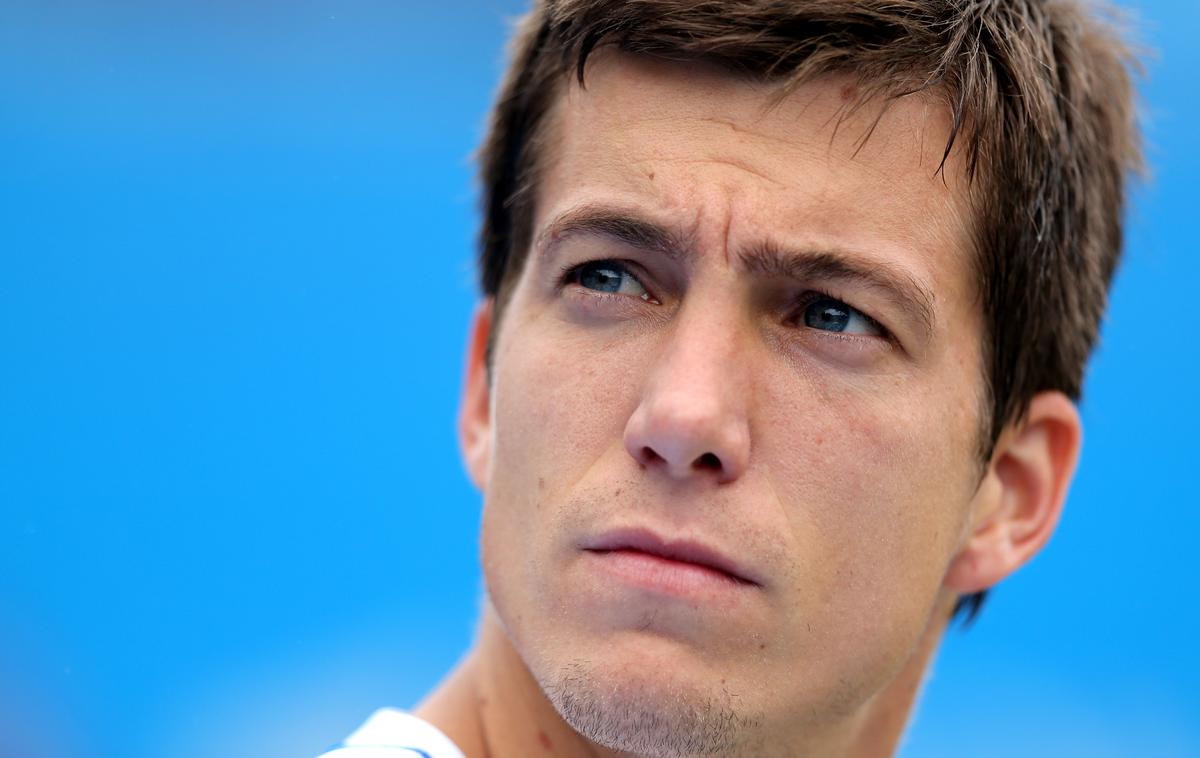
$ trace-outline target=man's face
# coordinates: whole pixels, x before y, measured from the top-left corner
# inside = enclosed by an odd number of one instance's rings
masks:
[[[490,598],[517,651],[561,713],[587,737],[642,733],[646,741],[611,745],[647,750],[654,740],[676,740],[666,752],[753,745],[758,735],[797,732],[849,716],[892,678],[912,654],[936,604],[945,607],[943,577],[962,541],[978,476],[981,323],[972,280],[963,180],[953,159],[937,174],[948,129],[946,113],[931,97],[896,100],[863,143],[877,110],[870,106],[838,123],[855,93],[845,79],[827,79],[803,86],[770,108],[773,90],[706,69],[602,53],[589,67],[586,90],[571,84],[553,114],[536,200],[534,243],[495,336],[488,461],[473,472],[486,494],[481,548]]]

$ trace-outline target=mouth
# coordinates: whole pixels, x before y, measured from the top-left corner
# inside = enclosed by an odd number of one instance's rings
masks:
[[[671,540],[645,529],[620,529],[606,532],[588,542],[582,547],[586,552],[608,559],[612,563],[621,567],[624,573],[634,572],[665,584],[721,582],[754,587],[762,586],[762,581],[748,569],[719,549],[691,540]]]

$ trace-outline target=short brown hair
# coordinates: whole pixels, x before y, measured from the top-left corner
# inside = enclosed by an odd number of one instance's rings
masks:
[[[980,458],[986,461],[1003,426],[1020,420],[1037,391],[1058,390],[1079,400],[1085,364],[1094,344],[1121,247],[1126,178],[1141,167],[1140,137],[1135,123],[1132,73],[1137,63],[1116,29],[1111,12],[1074,0],[628,0],[537,0],[516,31],[508,74],[502,86],[480,154],[484,218],[480,238],[480,272],[483,294],[495,298],[497,320],[524,262],[532,236],[534,193],[544,117],[572,74],[582,83],[588,55],[600,45],[676,61],[705,60],[747,76],[781,82],[783,89],[824,74],[852,74],[862,95],[850,108],[928,91],[944,98],[953,121],[944,156],[961,149],[971,186],[978,293],[984,314],[984,383],[990,408],[982,420]],[[973,618],[984,598],[981,592],[961,599],[956,609]]]

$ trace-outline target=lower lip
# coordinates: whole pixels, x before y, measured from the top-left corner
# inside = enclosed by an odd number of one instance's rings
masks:
[[[598,551],[590,550],[586,552],[605,571],[618,579],[643,589],[669,595],[692,596],[747,589],[753,587],[752,583],[739,579],[719,570],[698,564],[670,559],[636,550],[623,549]]]

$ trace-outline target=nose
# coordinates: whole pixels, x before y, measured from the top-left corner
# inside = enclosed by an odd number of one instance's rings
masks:
[[[677,314],[666,345],[653,365],[639,404],[625,426],[624,442],[627,452],[646,470],[655,471],[676,480],[707,478],[723,485],[741,477],[749,464],[751,442],[746,411],[749,391],[745,356],[740,355],[740,338],[728,319],[694,311]]]

